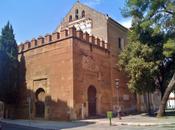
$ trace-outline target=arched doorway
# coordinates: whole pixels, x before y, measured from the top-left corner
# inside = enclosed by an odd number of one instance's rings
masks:
[[[38,118],[44,118],[45,113],[44,115],[45,111],[45,93],[44,89],[41,88],[37,89],[37,90],[35,94],[36,98],[35,107],[35,116]]]
[[[96,114],[96,92],[97,94],[96,89],[94,86],[90,86],[88,89],[88,110],[89,116],[95,116]]]

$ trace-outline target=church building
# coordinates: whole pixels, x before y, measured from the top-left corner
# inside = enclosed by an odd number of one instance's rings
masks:
[[[123,113],[130,113],[136,110],[136,95],[130,93],[127,85],[128,79],[126,73],[120,70],[117,64],[118,60],[118,56],[123,49],[127,44],[127,37],[128,29],[123,26],[109,16],[95,10],[77,1],[52,34],[49,34],[43,37],[41,36],[37,38],[19,45],[20,77],[21,96],[17,114],[17,118],[24,118],[54,120],[64,120],[85,119],[91,117],[105,116],[107,111],[111,111],[116,112],[119,107],[120,107]]]

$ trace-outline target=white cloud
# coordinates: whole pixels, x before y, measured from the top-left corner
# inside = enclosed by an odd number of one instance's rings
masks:
[[[132,19],[125,19],[121,21],[120,20],[120,24],[127,28],[130,28],[131,27]]]
[[[85,2],[83,3],[85,4],[92,7],[100,4],[102,0],[88,0]]]

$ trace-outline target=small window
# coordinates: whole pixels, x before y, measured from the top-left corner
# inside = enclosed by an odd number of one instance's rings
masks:
[[[75,14],[78,14],[79,12],[77,8],[75,11]]]
[[[75,19],[78,20],[79,18],[78,14],[79,12],[77,8],[75,11]]]
[[[82,18],[85,17],[85,11],[83,9],[82,14]]]
[[[72,22],[72,15],[70,15],[69,18],[69,22]]]
[[[121,38],[118,38],[118,48],[121,49]]]
[[[118,48],[122,50],[124,49],[124,39],[122,38],[118,38]]]

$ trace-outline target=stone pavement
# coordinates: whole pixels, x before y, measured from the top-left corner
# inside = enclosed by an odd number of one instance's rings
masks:
[[[31,127],[44,129],[44,130],[48,129],[49,130],[54,130],[78,128],[80,127],[82,128],[90,126],[108,125],[109,124],[109,120],[105,118],[101,118],[103,119],[91,119],[74,121],[70,122],[52,121],[48,121],[26,120],[2,120],[3,123],[12,124],[18,125]],[[175,124],[175,117],[171,116],[162,118],[150,117],[149,117],[145,115],[132,115],[128,116],[122,117],[122,121],[117,118],[113,118],[112,121],[112,125],[119,126],[127,126],[125,125],[132,126],[149,126],[168,125]]]
[[[162,125],[166,125],[175,124],[175,116],[171,116],[165,117],[160,118],[147,116],[146,114],[143,114],[139,115],[131,115],[123,117],[122,118],[120,121],[117,117],[116,117],[112,119],[112,124],[117,125],[126,125],[141,126],[147,126]],[[86,120],[82,120],[82,121],[89,122],[94,122],[100,124],[105,124],[109,123],[109,120],[107,119],[90,119]]]

